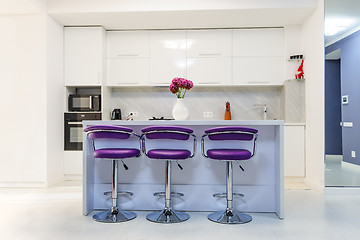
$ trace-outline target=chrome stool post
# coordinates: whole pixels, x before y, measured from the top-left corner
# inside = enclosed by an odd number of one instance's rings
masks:
[[[112,160],[112,205],[111,209],[105,212],[101,212],[94,215],[93,214],[93,218],[95,221],[107,223],[112,223],[128,221],[135,218],[136,214],[135,213],[128,211],[120,210],[119,211],[117,202],[118,200],[118,160]]]
[[[177,223],[182,222],[188,220],[190,216],[186,213],[173,210],[171,206],[171,162],[170,160],[166,160],[165,175],[165,207],[162,211],[158,212],[154,212],[147,215],[146,218],[150,221],[160,223]]]

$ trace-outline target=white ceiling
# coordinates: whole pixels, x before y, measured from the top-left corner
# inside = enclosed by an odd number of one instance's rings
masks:
[[[103,25],[107,30],[124,29],[160,29],[183,28],[212,28],[235,27],[276,27],[296,24],[300,24],[317,8],[317,0],[220,0],[184,0],[180,1],[158,0],[103,0],[99,1],[91,0],[48,0],[48,14],[60,23],[66,26],[99,25]]]
[[[360,29],[360,0],[325,0],[325,32],[326,30],[326,25],[330,23],[330,24],[334,25],[334,24],[339,26],[342,25],[347,27],[345,29],[332,36],[325,36],[325,45],[328,45],[341,39]]]

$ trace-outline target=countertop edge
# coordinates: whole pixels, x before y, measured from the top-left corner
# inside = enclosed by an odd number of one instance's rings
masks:
[[[103,125],[275,125],[284,126],[284,120],[212,120],[208,121],[200,120],[186,120],[182,121],[172,120],[167,120],[153,121],[149,120],[145,121],[134,121],[112,120],[103,120],[97,121],[89,120],[91,121],[83,120],[83,126],[100,124]]]

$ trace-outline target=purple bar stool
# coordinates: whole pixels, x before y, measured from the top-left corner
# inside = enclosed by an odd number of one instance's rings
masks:
[[[111,194],[112,198],[112,207],[107,211],[96,214],[92,217],[95,221],[109,223],[124,222],[135,218],[136,214],[132,212],[120,210],[117,203],[118,198],[118,194],[125,194],[134,195],[130,192],[122,192],[118,191],[118,161],[121,160],[125,169],[128,170],[128,168],[122,160],[125,159],[135,157],[139,157],[141,154],[140,148],[141,148],[140,136],[134,133],[132,129],[126,127],[118,126],[113,126],[97,125],[95,126],[90,126],[84,129],[87,134],[88,138],[92,140],[94,158],[97,159],[112,160],[112,190]],[[129,139],[131,135],[139,138],[139,149],[135,148],[105,148],[97,149],[95,144],[97,139],[124,140]],[[105,195],[109,195],[106,191]]]
[[[161,196],[165,195],[165,208],[161,211],[148,214],[146,218],[150,221],[160,223],[176,223],[185,221],[189,219],[189,214],[173,210],[171,206],[171,195],[183,196],[183,194],[171,192],[171,162],[175,160],[182,171],[181,165],[176,161],[191,158],[194,156],[196,147],[196,138],[192,129],[176,126],[150,126],[142,129],[143,134],[142,137],[142,150],[148,158],[153,159],[166,160],[165,177],[165,192],[154,193],[154,196]],[[158,139],[186,141],[192,136],[194,140],[193,149],[193,154],[190,150],[176,148],[176,146],[177,141],[172,141],[175,148],[167,149],[160,148],[156,149],[146,150],[146,141]]]
[[[223,161],[226,161],[226,193],[222,194],[213,194],[214,197],[227,197],[227,207],[225,211],[220,211],[209,214],[208,219],[217,223],[230,224],[238,224],[250,222],[253,219],[250,215],[233,210],[233,197],[243,197],[243,194],[233,193],[233,175],[232,162],[237,161],[248,160],[253,157],[255,153],[257,134],[258,130],[250,128],[231,126],[227,126],[225,127],[218,127],[205,130],[205,135],[202,136],[201,145],[202,155],[207,158]],[[226,148],[212,149],[208,149],[205,154],[205,138],[207,137],[211,141],[235,140],[244,141],[253,141],[253,147],[252,152],[246,149],[230,149]],[[244,170],[239,163],[239,167],[244,171]]]

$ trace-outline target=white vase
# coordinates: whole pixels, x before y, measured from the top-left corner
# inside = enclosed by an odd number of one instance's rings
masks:
[[[174,104],[174,106],[172,112],[172,116],[173,116],[175,120],[186,120],[189,116],[189,111],[185,105],[184,103],[184,99],[180,98],[177,98]]]

